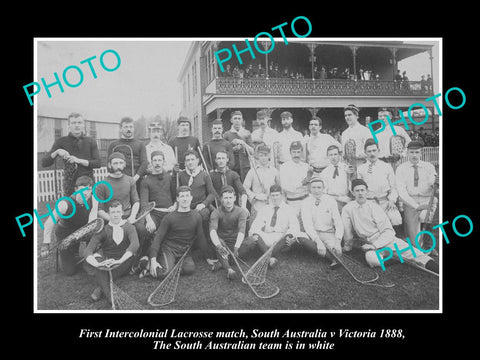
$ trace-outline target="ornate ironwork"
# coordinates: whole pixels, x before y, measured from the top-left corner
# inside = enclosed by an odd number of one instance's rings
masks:
[[[273,78],[269,79],[261,78],[248,79],[228,77],[222,77],[214,80],[215,84],[211,88],[216,94],[227,95],[284,95],[329,96],[428,96],[433,95],[432,89],[425,84],[419,81],[398,82],[392,81],[380,81],[376,80],[364,81],[359,81],[339,79],[303,79]]]

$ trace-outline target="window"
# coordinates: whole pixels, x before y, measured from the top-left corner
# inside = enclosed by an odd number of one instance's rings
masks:
[[[86,126],[87,136],[89,136],[93,138],[94,139],[96,139],[97,135],[96,128],[96,123],[92,121],[86,121],[87,125]]]
[[[192,66],[192,80],[193,92],[193,96],[195,96],[197,92],[197,84],[196,67],[196,61],[195,61]]]
[[[54,122],[54,132],[55,140],[56,140],[62,136],[62,120],[60,119],[55,119]]]

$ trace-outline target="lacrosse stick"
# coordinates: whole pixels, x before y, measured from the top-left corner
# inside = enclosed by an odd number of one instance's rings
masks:
[[[113,280],[112,270],[120,265],[113,265],[115,266],[107,267],[101,266],[96,268],[102,271],[108,271],[109,276],[110,298],[112,310],[144,310],[143,306],[116,285]]]
[[[208,167],[202,152],[200,146],[199,147],[198,145],[197,150],[204,165],[206,170],[205,170],[209,176],[213,184],[213,179],[211,174],[208,170]],[[215,205],[218,209],[219,206],[217,198],[217,196],[216,195],[214,199],[215,203]]]
[[[78,166],[76,163],[70,163],[66,161],[64,161],[64,167],[63,188],[63,195],[68,196],[72,194],[75,187],[75,183]]]
[[[159,285],[150,295],[147,301],[152,306],[164,306],[172,303],[175,299],[176,292],[180,275],[183,262],[187,254],[190,252],[191,245],[185,252],[176,264]]]
[[[136,219],[131,223],[134,224],[137,222],[142,219],[154,209],[156,205],[154,201],[150,202],[149,202],[146,207],[141,214],[142,215],[137,215]]]
[[[176,174],[176,188],[178,191],[179,185],[179,171],[177,171]],[[175,155],[177,165],[178,163],[178,148],[176,145],[174,149],[175,151]]]
[[[352,165],[354,170],[353,174],[350,174],[350,180],[356,179],[357,177],[357,147],[355,143],[355,140],[351,139],[348,139],[345,145],[345,159],[348,165]]]
[[[430,196],[427,210],[424,223],[422,223],[421,230],[424,231],[431,225],[430,217],[434,217],[433,216],[434,214],[431,216],[431,212],[433,205],[433,204],[435,197],[438,184],[438,178],[436,178],[433,186],[432,193]],[[422,233],[421,237],[418,242],[419,246],[423,248],[424,241],[425,237],[425,233]]]
[[[129,176],[133,177],[135,175],[134,164],[134,157],[132,148],[128,145],[124,144],[119,144],[114,147],[113,146],[112,153],[118,150],[116,149],[119,148],[127,148],[129,151],[129,153],[127,154],[121,151],[117,151],[119,152],[126,156],[129,155],[130,156],[131,168],[131,175]]]
[[[72,245],[81,241],[85,241],[94,234],[99,232],[103,229],[104,225],[104,219],[98,218],[94,220],[83,226],[66,237],[62,240],[57,242],[53,245],[52,249],[64,250],[68,248]]]
[[[250,157],[252,156],[247,152],[247,154],[251,167],[253,170],[261,186],[264,193],[267,194],[268,194],[267,190],[257,171],[254,160]],[[268,204],[268,201],[267,202]]]
[[[391,163],[394,171],[396,171],[396,169],[403,154],[405,149],[405,145],[406,141],[405,138],[399,135],[395,135],[390,138],[390,143]]]
[[[278,171],[279,166],[279,162],[278,158],[279,158],[280,147],[280,143],[277,141],[273,143],[272,147],[273,155],[273,159],[274,166]]]
[[[249,279],[240,265],[239,260],[240,260],[245,268],[249,271],[250,269],[247,264],[240,259],[236,257],[230,249],[226,247],[227,250],[234,260],[236,264],[242,275],[242,281],[248,285],[253,292],[258,298],[265,299],[271,298],[277,295],[280,290],[277,286],[270,282],[266,278],[265,277],[261,283],[252,283]],[[257,277],[253,272],[248,276],[256,282],[261,281],[261,275]],[[267,251],[264,255],[268,252]]]

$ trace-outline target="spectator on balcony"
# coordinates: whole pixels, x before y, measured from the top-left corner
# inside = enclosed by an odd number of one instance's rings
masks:
[[[409,80],[406,74],[406,71],[403,71],[402,76],[402,88],[406,90],[409,90],[410,88],[409,84]]]
[[[254,72],[252,63],[250,63],[247,67],[244,74],[244,78],[250,78],[254,77]]]
[[[266,75],[265,70],[262,66],[262,65],[260,62],[257,67],[258,68],[254,68],[254,69],[255,78],[265,78]]]
[[[237,66],[235,66],[232,72],[232,76],[235,78],[239,78],[241,77],[240,70]]]
[[[429,92],[433,92],[433,80],[430,74],[427,74],[427,78],[426,83],[427,81],[427,87]]]
[[[317,65],[315,65],[313,71],[313,78],[315,79],[319,79],[320,77],[320,72]]]
[[[322,65],[320,69],[319,79],[327,79],[327,75],[325,66]]]
[[[425,79],[425,75],[422,75],[421,78],[420,84],[421,88],[421,92],[423,93],[427,93],[427,81]]]
[[[347,68],[345,68],[343,72],[339,75],[339,78],[344,79],[349,79],[350,77],[350,70],[347,66]]]
[[[227,64],[224,72],[222,73],[224,77],[230,77],[232,76],[232,72],[231,65],[229,64]]]
[[[335,67],[331,69],[328,75],[328,78],[331,79],[337,79],[338,77],[338,68]]]
[[[402,77],[401,72],[400,74],[401,70],[399,69],[397,69],[397,74],[395,76],[394,80],[397,82],[401,82],[403,78]]]
[[[375,74],[375,81],[379,81],[380,79],[380,78],[379,74]]]
[[[285,66],[283,70],[281,75],[283,75],[280,77],[284,78],[288,78],[290,77],[290,73],[288,67],[289,66]]]
[[[364,70],[361,68],[360,67],[358,78],[358,80],[364,81],[365,79]]]
[[[281,77],[281,75],[278,64],[276,64],[273,66],[273,70],[269,73],[269,77],[272,78],[277,78]]]

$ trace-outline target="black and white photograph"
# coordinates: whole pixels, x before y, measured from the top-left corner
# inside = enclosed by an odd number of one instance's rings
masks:
[[[34,313],[390,313],[441,313],[443,309],[443,251],[448,251],[442,227],[436,226],[447,220],[457,236],[467,236],[472,221],[467,215],[443,219],[442,110],[462,108],[466,94],[455,84],[443,87],[442,37],[369,38],[326,38],[303,36],[246,38],[69,38],[39,37],[34,39],[34,79],[23,87],[26,107],[34,107],[34,213],[16,217],[19,233],[34,232]]]

